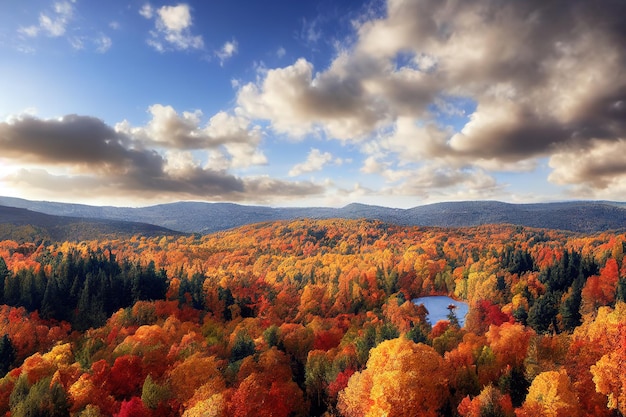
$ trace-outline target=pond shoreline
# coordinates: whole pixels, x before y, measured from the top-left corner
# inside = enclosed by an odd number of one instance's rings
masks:
[[[456,305],[455,313],[459,321],[459,326],[464,327],[465,319],[469,311],[469,306],[468,302],[456,300],[448,296],[442,295],[432,295],[415,298],[411,300],[415,305],[423,304],[428,311],[427,319],[431,325],[435,325],[439,321],[446,320],[449,313],[448,307],[451,305]]]

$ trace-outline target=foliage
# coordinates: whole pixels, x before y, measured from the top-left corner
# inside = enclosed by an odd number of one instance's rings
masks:
[[[0,241],[0,384],[0,414],[93,416],[250,415],[307,416],[421,415],[502,416],[561,415],[610,417],[624,411],[625,381],[619,364],[624,363],[626,270],[623,254],[625,235],[614,233],[583,235],[499,225],[460,229],[410,228],[363,220],[301,220],[253,225],[208,236],[135,237],[85,242],[44,244],[41,240]],[[424,295],[447,295],[467,301],[471,307],[463,328],[452,310],[447,320],[429,325],[424,308],[410,301]]]

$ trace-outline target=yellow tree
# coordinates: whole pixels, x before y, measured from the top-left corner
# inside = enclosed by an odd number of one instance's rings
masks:
[[[613,351],[602,356],[600,360],[595,365],[591,367],[591,371],[597,392],[607,395],[608,399],[607,405],[611,409],[617,409],[622,415],[626,415],[626,373],[624,372],[626,368],[626,324],[621,323],[618,328],[619,336],[619,342],[617,348]]]
[[[543,372],[534,379],[531,385],[523,407],[517,413],[518,417],[528,417],[540,415],[547,417],[576,417],[580,415],[580,409],[577,397],[574,391],[569,377],[564,369],[557,371],[551,371]]]
[[[173,394],[180,402],[186,405],[193,395],[196,390],[210,381],[217,392],[225,387],[225,383],[219,369],[221,364],[213,357],[204,357],[199,354],[194,354],[182,362],[177,364],[169,373],[169,379]]]
[[[351,377],[345,390],[339,394],[338,410],[344,415],[352,417],[361,416],[386,416],[390,417],[411,416],[437,416],[448,394],[449,373],[447,364],[435,350],[425,344],[417,344],[405,338],[398,338],[384,342],[370,352],[370,357],[364,370],[356,373]]]

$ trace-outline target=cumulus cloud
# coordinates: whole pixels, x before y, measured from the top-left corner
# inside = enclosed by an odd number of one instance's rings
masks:
[[[118,123],[115,127],[116,132],[132,138],[145,146],[169,149],[194,150],[221,149],[233,168],[243,168],[267,163],[267,159],[259,148],[262,138],[261,129],[251,125],[250,121],[240,116],[229,114],[222,111],[212,116],[206,124],[202,125],[203,113],[198,110],[190,112],[186,111],[179,113],[172,107],[158,104],[149,107],[148,111],[151,116],[150,120],[145,126],[133,127],[126,121]]]
[[[304,59],[300,59],[292,65],[284,68],[269,70],[265,78],[258,84],[247,83],[238,91],[238,103],[245,114],[251,117],[271,120],[273,128],[280,133],[285,133],[295,137],[302,136],[313,131],[316,127],[321,126],[332,136],[342,139],[351,139],[370,132],[386,115],[386,109],[368,97],[357,79],[352,83],[342,77],[330,73],[313,77],[313,65]]]
[[[289,172],[288,175],[292,177],[301,175],[301,174],[313,172],[322,170],[325,165],[332,163],[339,165],[343,163],[342,158],[334,158],[330,152],[322,152],[318,149],[312,148],[307,157],[306,161],[295,165]]]
[[[179,4],[175,6],[165,6],[155,9],[148,3],[143,5],[139,12],[140,15],[149,20],[155,19],[155,29],[150,32],[150,36],[147,42],[160,53],[170,49],[178,50],[201,49],[205,46],[202,36],[191,34],[192,19],[190,6],[187,4]]]
[[[377,158],[373,156],[369,156],[364,162],[362,167],[361,167],[360,171],[367,174],[377,174],[383,171],[385,167]]]
[[[248,117],[267,120],[276,132],[300,138],[313,134],[331,139],[361,141],[365,155],[373,141],[376,149],[399,163],[420,164],[430,161],[449,166],[455,172],[482,173],[490,178],[488,171],[525,171],[534,169],[539,158],[552,158],[553,182],[564,183],[581,181],[590,186],[612,186],[607,175],[600,175],[595,168],[584,175],[580,171],[564,170],[564,155],[573,155],[571,149],[580,149],[581,155],[596,155],[600,162],[610,156],[605,149],[619,146],[626,138],[626,34],[622,16],[626,15],[626,3],[618,1],[591,2],[583,0],[504,2],[493,0],[459,1],[421,0],[387,0],[385,13],[373,14],[369,9],[364,19],[355,19],[356,36],[341,47],[328,67],[316,70],[304,57],[287,66],[259,72],[258,81],[240,86],[236,103]],[[388,168],[375,167],[375,159],[370,159],[364,170],[389,173]],[[467,113],[451,104],[455,100],[470,103]],[[445,187],[445,181],[426,181],[433,187]],[[481,181],[465,184],[481,190]],[[587,177],[594,173],[595,182],[585,182]],[[616,164],[607,159],[607,166],[614,170]],[[458,179],[456,174],[436,178]]]
[[[27,189],[68,191],[79,190],[94,197],[104,192],[137,197],[152,198],[156,196],[168,196],[172,198],[198,198],[216,200],[238,200],[259,201],[269,199],[320,194],[323,190],[322,186],[309,182],[292,182],[260,177],[239,177],[228,170],[236,164],[237,158],[262,158],[258,149],[249,150],[244,147],[232,152],[230,166],[203,165],[192,156],[192,147],[179,149],[171,146],[165,151],[155,145],[159,140],[146,140],[147,135],[152,132],[148,126],[142,132],[111,126],[96,118],[87,116],[70,115],[57,119],[42,119],[29,115],[20,115],[0,124],[0,154],[5,166],[20,167],[0,178],[3,183]],[[228,154],[228,146],[242,145],[237,136],[241,127],[235,118],[219,114],[204,129],[221,137],[210,145],[222,144]],[[196,122],[197,114],[186,117],[187,123]],[[228,142],[228,138],[234,138],[235,142]],[[179,137],[183,145],[186,139]],[[173,123],[175,129],[180,127]]]
[[[353,20],[354,35],[338,45],[330,63],[318,68],[304,57],[276,69],[259,65],[254,82],[234,81],[237,108],[232,112],[220,112],[206,121],[201,111],[178,112],[170,106],[154,105],[149,110],[150,121],[142,127],[123,122],[113,127],[79,116],[73,124],[90,124],[104,138],[96,146],[104,156],[120,153],[113,160],[140,158],[134,165],[144,165],[169,178],[211,175],[268,163],[260,146],[265,134],[276,133],[299,139],[338,140],[358,148],[364,157],[361,172],[385,180],[383,194],[402,195],[487,198],[501,194],[506,185],[495,180],[494,173],[534,171],[541,161],[549,160],[550,181],[579,196],[611,197],[626,190],[625,167],[621,157],[626,149],[626,30],[622,19],[626,14],[625,1],[554,0],[503,1],[497,0],[387,0],[383,12],[370,5],[362,17]],[[159,51],[203,49],[203,38],[193,34],[192,9],[186,4],[158,7],[145,3],[138,13],[155,23],[147,42]],[[20,28],[23,37],[63,35],[72,16],[72,4],[61,1],[40,16],[39,24]],[[53,121],[26,120],[1,125],[3,145],[9,158],[36,160],[34,155],[22,151],[10,138],[20,129],[34,129],[42,123],[59,142],[73,140],[56,134]],[[336,160],[328,153],[313,148],[305,161],[295,165],[288,174],[296,176],[322,169]],[[241,185],[238,196],[278,184],[268,177],[236,178]],[[299,37],[310,45],[319,42],[320,21],[306,21]],[[237,53],[238,46],[233,39],[215,53],[222,63]],[[194,159],[197,152],[208,154],[209,165],[202,166]],[[78,145],[61,158],[69,158],[82,149]],[[95,164],[100,167],[121,166],[105,161]],[[314,190],[317,185],[308,183],[301,190]],[[61,124],[72,125],[70,115]],[[68,161],[74,168],[80,163]]]
[[[382,192],[391,196],[416,196],[427,201],[454,200],[478,200],[501,198],[504,194],[505,185],[500,183],[492,176],[480,169],[470,168],[455,168],[435,163],[428,163],[407,173],[406,180],[392,186],[382,189]]]
[[[553,170],[548,179],[556,184],[577,186],[581,190],[596,190],[601,193],[616,186],[621,187],[626,184],[626,147],[626,139],[622,139],[615,141],[597,141],[587,148],[577,149],[565,149],[551,156],[548,164]]]
[[[394,169],[389,161],[380,161],[376,156],[369,156],[364,160],[363,165],[360,170],[362,173],[369,174],[377,174],[381,176],[389,183],[393,183],[404,179],[414,174],[413,171],[409,169]]]

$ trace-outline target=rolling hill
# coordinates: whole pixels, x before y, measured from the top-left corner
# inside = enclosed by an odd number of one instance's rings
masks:
[[[78,241],[100,239],[105,237],[114,238],[127,238],[139,234],[152,237],[163,235],[178,235],[182,233],[151,224],[105,219],[94,219],[51,215],[20,208],[0,206],[0,240],[32,241],[41,240],[68,241]]]
[[[95,206],[27,200],[0,196],[0,205],[26,209],[51,215],[145,223],[186,233],[209,233],[258,222],[304,218],[321,219],[335,218],[356,219],[362,218],[379,220],[401,225],[414,226],[460,227],[502,223],[533,227],[564,230],[587,233],[609,230],[626,230],[626,203],[599,201],[582,201],[529,204],[512,204],[494,201],[476,201],[439,203],[403,209],[357,204],[351,204],[341,208],[277,208],[261,206],[251,206],[228,203],[181,202],[136,208],[103,206]]]

